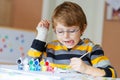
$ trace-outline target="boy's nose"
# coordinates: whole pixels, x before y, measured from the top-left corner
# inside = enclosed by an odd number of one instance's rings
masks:
[[[67,32],[64,32],[64,36],[65,38],[69,38],[70,36],[71,35]]]

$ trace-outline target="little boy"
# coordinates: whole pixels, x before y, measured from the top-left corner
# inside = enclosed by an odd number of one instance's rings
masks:
[[[48,33],[50,23],[46,20],[41,20],[37,27],[37,29],[38,33],[31,46],[31,48],[28,52],[28,56],[34,58],[39,58],[39,59],[44,56],[46,56],[47,60],[49,60],[50,63],[60,67],[62,68],[68,66],[68,65],[74,70],[78,72],[94,76],[99,76],[112,77],[116,77],[116,73],[114,69],[111,65],[108,58],[105,55],[104,57],[104,53],[101,47],[101,46],[98,45],[93,43],[91,40],[87,39],[82,39],[80,38],[86,29],[87,23],[86,17],[82,9],[78,4],[71,2],[64,2],[55,8],[55,9],[52,16],[52,23],[53,29],[56,35],[57,39],[58,40],[51,41],[53,42],[46,43],[47,31]],[[81,58],[79,58],[85,54],[85,53],[89,53],[88,54]]]

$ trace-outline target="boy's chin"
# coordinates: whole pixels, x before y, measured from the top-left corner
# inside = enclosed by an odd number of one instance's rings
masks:
[[[71,46],[66,45],[67,48],[73,48],[74,46],[73,45]]]

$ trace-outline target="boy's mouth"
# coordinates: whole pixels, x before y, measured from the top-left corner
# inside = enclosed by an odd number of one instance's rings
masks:
[[[75,44],[74,43],[74,40],[70,40],[68,41],[64,41],[65,44],[70,46],[71,45]]]

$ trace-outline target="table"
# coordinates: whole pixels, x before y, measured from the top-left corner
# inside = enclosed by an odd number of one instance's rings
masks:
[[[120,78],[116,78],[112,79],[114,78],[99,77],[95,77],[87,75],[74,72],[66,73],[62,73],[50,72],[36,71],[27,71],[19,70],[17,69],[17,65],[0,65],[0,80],[120,80]]]

